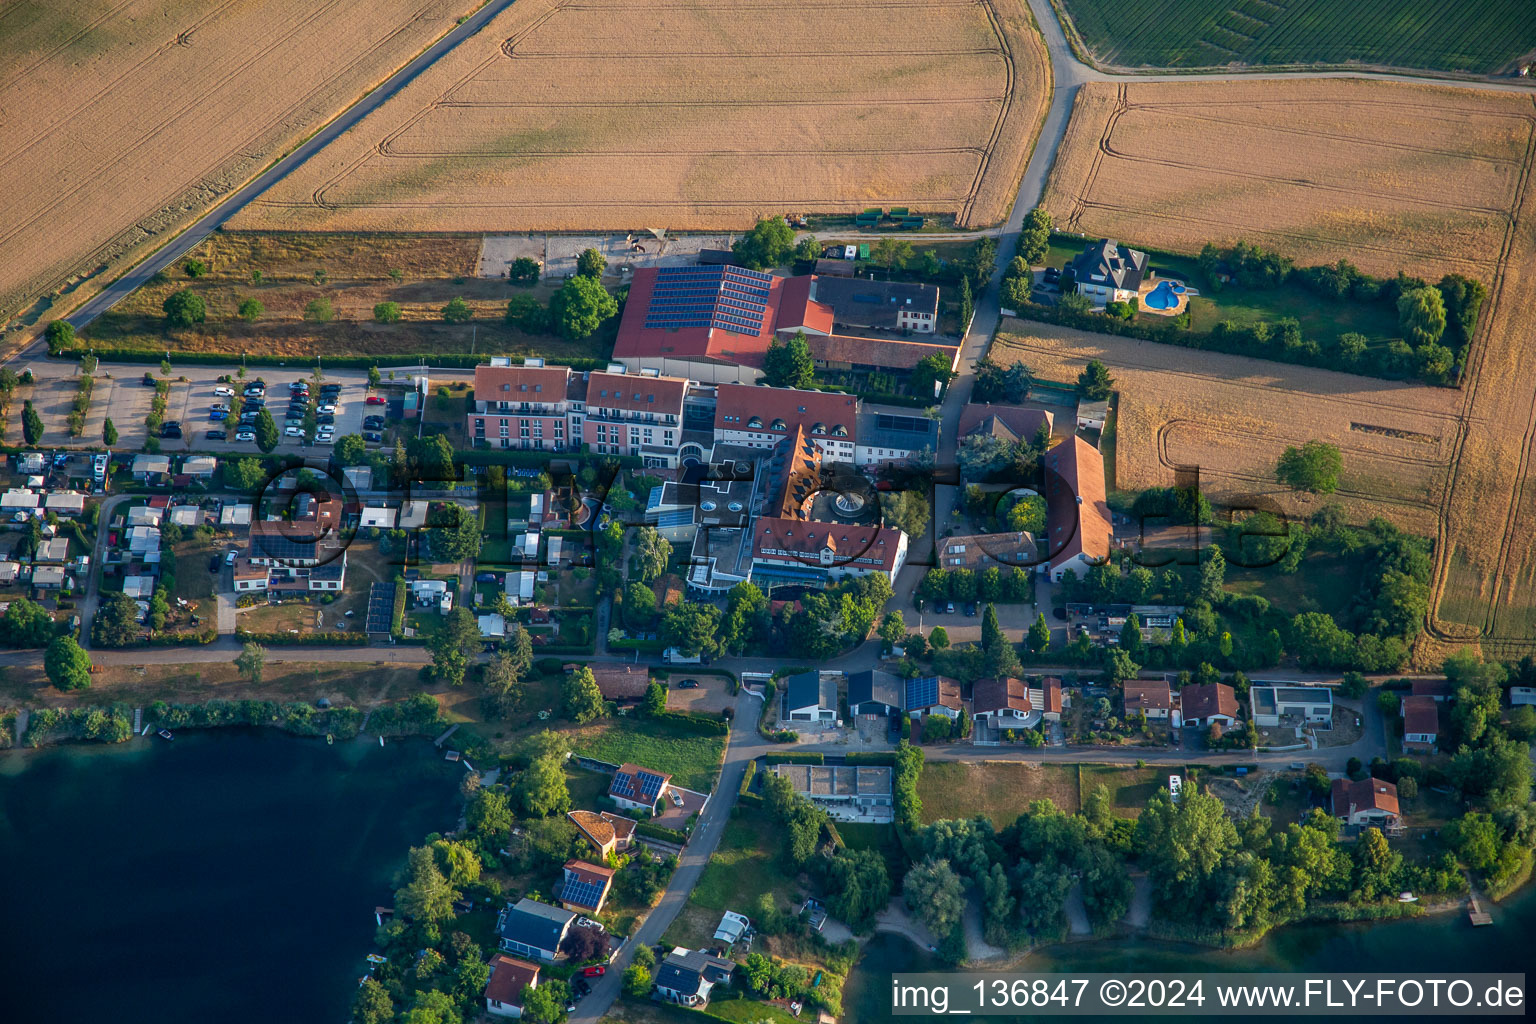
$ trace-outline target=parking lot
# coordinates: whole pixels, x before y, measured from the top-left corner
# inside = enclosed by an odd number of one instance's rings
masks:
[[[265,381],[267,406],[279,427],[280,439],[277,451],[299,452],[311,447],[327,449],[329,445],[317,445],[310,436],[298,437],[288,435],[285,424],[290,381],[304,379],[310,386],[311,396],[318,400],[320,386],[329,383],[341,384],[342,390],[336,404],[334,437],[361,432],[362,421],[369,409],[382,412],[383,406],[366,406],[367,386],[366,372],[358,371],[329,372],[318,382],[311,374],[302,376],[291,371],[265,372],[248,376],[229,385],[219,384],[220,369],[211,368],[200,373],[195,369],[187,374],[191,380],[173,382],[168,402],[166,421],[180,420],[183,430],[182,440],[166,439],[161,442],[166,452],[193,449],[221,454],[225,451],[244,454],[260,454],[254,441],[238,442],[233,439],[239,429],[234,423],[210,419],[211,406],[219,403],[228,404],[231,398],[214,393],[219,386],[232,387],[239,392],[257,380]],[[144,395],[144,412],[136,418],[140,431],[154,390],[139,384],[124,382],[126,388],[139,387]],[[224,430],[228,436],[225,440],[209,439],[206,433],[211,430]]]

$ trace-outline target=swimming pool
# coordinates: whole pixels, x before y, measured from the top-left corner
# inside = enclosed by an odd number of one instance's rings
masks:
[[[1176,308],[1182,295],[1187,291],[1184,285],[1165,280],[1145,296],[1145,303],[1148,308],[1162,310]]]

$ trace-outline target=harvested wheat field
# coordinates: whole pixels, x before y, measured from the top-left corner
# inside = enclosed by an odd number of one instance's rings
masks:
[[[1274,481],[1275,461],[1286,446],[1317,438],[1339,445],[1346,467],[1336,499],[1359,521],[1381,514],[1417,532],[1433,535],[1445,473],[1455,439],[1460,396],[1456,392],[1224,354],[1203,352],[1020,320],[1005,320],[990,354],[1004,363],[1021,360],[1042,378],[1072,381],[1091,358],[1108,365],[1120,395],[1115,446],[1115,485],[1127,491],[1174,484],[1174,467],[1198,466],[1202,489],[1217,503],[1252,494],[1276,501],[1287,513],[1306,517],[1321,502],[1294,495]]]
[[[1518,94],[1345,79],[1305,81],[1090,84],[1081,89],[1044,200],[1064,230],[1125,239],[1173,251],[1196,252],[1208,241],[1220,244],[1243,240],[1277,250],[1306,265],[1344,256],[1368,272],[1389,276],[1404,268],[1422,274],[1461,273],[1490,280],[1512,218],[1532,136],[1531,99]]]
[[[238,216],[231,226],[252,229],[449,231],[596,230],[654,227],[694,230],[742,228],[766,214],[839,212],[880,204],[953,217],[964,227],[1004,220],[1050,95],[1045,49],[1020,0],[888,0],[856,7],[827,0],[667,0],[661,4],[521,0]]]
[[[471,6],[463,0],[398,0],[192,4],[179,0],[88,0],[46,5],[15,0],[0,3],[0,117],[6,144],[0,155],[0,191],[7,216],[0,228],[0,319],[27,310],[22,322],[32,322],[50,305],[48,294],[92,288],[162,241],[451,28],[455,17]]]
[[[1531,325],[1536,323],[1536,205],[1531,196],[1531,166],[1536,153],[1536,100],[1529,93],[1344,80],[1084,86],[1046,198],[1056,216],[1073,229],[1181,252],[1240,238],[1275,248],[1306,264],[1345,258],[1374,273],[1406,272],[1432,278],[1451,270],[1479,277],[1490,288],[1461,393],[1401,388],[1405,424],[1436,439],[1420,455],[1445,464],[1438,483],[1432,469],[1409,470],[1372,488],[1378,500],[1410,491],[1427,497],[1434,516],[1393,514],[1403,524],[1437,536],[1434,606],[1424,660],[1457,644],[1481,642],[1486,653],[1504,655],[1536,649],[1536,484],[1530,473],[1536,429],[1536,360],[1531,345]],[[1284,413],[1290,437],[1300,432],[1337,439],[1340,419],[1327,402],[1300,399]],[[1148,431],[1160,430],[1171,414],[1144,422],[1131,393],[1131,439],[1122,440],[1122,462],[1149,466]],[[1215,357],[1172,350],[1173,366],[1213,366]],[[1454,402],[1455,422],[1427,430],[1410,426],[1413,417],[1442,418]],[[1380,463],[1352,456],[1348,446],[1344,457],[1378,480]],[[1128,343],[1138,359],[1162,359],[1151,345]],[[1265,374],[1289,377],[1301,371],[1263,364]],[[1374,409],[1352,417],[1376,421]],[[1094,340],[1101,347],[1127,343]]]

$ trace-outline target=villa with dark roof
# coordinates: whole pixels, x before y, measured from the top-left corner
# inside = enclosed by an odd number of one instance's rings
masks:
[[[577,915],[571,911],[525,898],[506,908],[499,915],[496,930],[501,950],[544,961],[552,961],[557,957],[560,947]]]
[[[1140,287],[1147,270],[1148,259],[1146,253],[1121,245],[1110,239],[1104,239],[1086,246],[1083,252],[1068,264],[1067,268],[1073,275],[1077,292],[1101,306],[1111,301],[1127,301],[1138,296]]]

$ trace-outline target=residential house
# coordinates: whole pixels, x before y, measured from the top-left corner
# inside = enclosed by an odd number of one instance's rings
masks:
[[[608,794],[621,808],[652,811],[657,803],[664,798],[670,786],[671,775],[642,768],[632,763],[626,763],[619,768],[612,780]]]
[[[752,572],[756,576],[820,583],[879,572],[894,582],[907,557],[908,537],[898,529],[868,525],[849,525],[764,516],[754,525]]]
[[[954,371],[959,361],[960,347],[953,341],[936,339],[930,340],[896,337],[879,338],[838,334],[823,336],[808,333],[806,340],[815,367],[819,370],[838,370],[862,372],[893,371],[897,373],[909,372],[930,357],[937,354]]]
[[[31,489],[21,488],[12,488],[0,493],[0,512],[11,514],[18,512],[31,512],[39,509],[43,499],[41,495]]]
[[[146,483],[152,483],[171,473],[171,457],[166,455],[138,454],[134,458],[131,464],[130,472],[142,482]]]
[[[47,469],[47,458],[42,452],[21,452],[17,457],[17,472],[26,475],[41,474]]]
[[[775,764],[770,769],[775,775],[789,780],[796,793],[830,810],[851,808],[864,809],[892,806],[892,769],[888,766],[842,765]]]
[[[1451,699],[1454,695],[1450,680],[1445,678],[1437,679],[1416,679],[1412,681],[1411,695],[1416,696],[1427,696],[1438,702],[1445,702]]]
[[[212,477],[218,465],[218,460],[211,456],[191,456],[184,459],[181,469],[181,474],[190,477],[195,480],[202,480]]]
[[[699,951],[676,948],[658,965],[654,979],[657,991],[663,998],[685,1006],[696,1007],[706,1004],[714,987],[718,985],[729,986],[735,967],[734,962]]]
[[[559,452],[579,449],[584,401],[581,377],[566,367],[546,367],[540,359],[526,360],[523,366],[515,366],[506,358],[494,356],[490,364],[476,366],[474,386],[474,409],[467,416],[467,432],[475,445]]]
[[[567,909],[590,915],[600,913],[610,891],[615,871],[609,867],[573,859],[564,863],[559,902]]]
[[[54,537],[43,541],[38,544],[33,557],[34,564],[50,563],[55,564],[62,564],[69,560],[69,542],[67,537]]]
[[[978,571],[994,566],[1005,572],[1015,568],[1031,568],[1039,564],[1038,550],[1033,535],[1023,532],[964,535],[943,538],[939,543],[940,567],[947,570],[963,568]]]
[[[956,720],[963,707],[960,684],[955,679],[939,676],[914,677],[905,681],[905,693],[904,710],[913,718],[920,718],[925,714],[939,714]]]
[[[405,530],[416,530],[425,526],[429,509],[429,502],[422,500],[410,500],[404,502],[400,511],[397,523],[398,528]]]
[[[388,507],[368,505],[363,507],[359,515],[359,528],[374,528],[387,530],[396,528],[397,509]]]
[[[745,916],[730,910],[726,910],[714,935],[715,940],[730,945],[740,941],[751,932],[750,920]]]
[[[586,810],[575,810],[567,813],[570,819],[605,860],[616,852],[628,850],[633,838],[636,821],[610,812],[597,813]]]
[[[20,575],[20,564],[16,560],[0,560],[0,586],[10,586],[15,584]]]
[[[1071,273],[1078,293],[1087,297],[1100,307],[1111,301],[1125,302],[1138,296],[1140,287],[1147,270],[1148,259],[1146,253],[1121,245],[1110,239],[1103,239],[1089,245],[1064,268]]]
[[[249,504],[237,503],[235,504],[226,504],[220,511],[219,522],[222,527],[251,526],[253,506]]]
[[[184,527],[196,527],[201,522],[202,514],[200,506],[196,505],[176,505],[169,510],[169,519],[172,524]]]
[[[74,518],[84,513],[86,496],[82,493],[71,491],[52,492],[46,496],[44,507],[46,511],[51,512],[61,518]]]
[[[1369,777],[1361,780],[1333,779],[1331,786],[1331,806],[1333,815],[1343,820],[1347,825],[1364,826],[1381,826],[1395,823],[1399,815],[1399,803],[1396,785],[1385,780]]]
[[[1421,695],[1405,697],[1401,703],[1400,712],[1403,719],[1404,737],[1403,743],[1405,750],[1424,752],[1434,752],[1438,737],[1438,705],[1432,696]]]
[[[345,467],[342,472],[344,479],[354,492],[366,492],[372,490],[372,466],[362,465]]]
[[[505,618],[499,613],[488,613],[477,616],[477,624],[482,638],[488,640],[503,640],[506,635],[506,625]]]
[[[922,415],[916,410],[868,406],[862,405],[856,417],[854,460],[859,467],[904,463],[914,452],[925,450],[931,453],[938,451],[938,418]]]
[[[1013,677],[982,678],[973,683],[972,712],[975,721],[993,723],[999,728],[1031,728],[1041,721],[1041,712],[1033,705],[1024,681]]]
[[[138,599],[142,598],[146,599],[152,596],[157,583],[156,578],[151,575],[126,575],[123,582],[123,593],[132,598]]]
[[[831,722],[838,718],[837,682],[835,674],[812,670],[788,678],[785,682],[783,709],[785,718],[793,722]]]
[[[849,674],[848,680],[848,699],[851,715],[857,717],[863,715],[890,716],[904,709],[904,680],[893,673],[877,670],[866,670]]]
[[[269,581],[269,570],[267,566],[254,565],[249,558],[242,557],[237,559],[232,569],[233,589],[238,593],[266,592]]]
[[[1123,683],[1123,710],[1126,717],[1144,713],[1149,720],[1168,718],[1173,705],[1172,695],[1169,683],[1165,680],[1140,679]]]
[[[524,993],[528,989],[537,987],[540,970],[539,966],[501,954],[496,954],[489,962],[490,973],[483,994],[488,1012],[493,1015],[515,1019],[522,1018]]]
[[[780,313],[789,312],[793,301],[803,303],[797,312],[805,322],[802,328],[806,334],[831,334],[836,325],[854,328],[936,334],[939,318],[939,289],[931,284],[810,275],[786,281]],[[815,315],[823,310],[830,312],[830,324]],[[800,298],[801,282],[806,284],[804,298]],[[779,331],[785,332],[790,325],[786,324]],[[827,330],[816,329],[823,323]]]
[[[815,444],[826,461],[856,464],[860,401],[854,396],[839,392],[828,392],[722,383],[718,388],[714,422],[714,442],[745,448],[773,449],[803,428],[806,437]]]
[[[624,703],[636,703],[645,697],[650,681],[649,673],[646,666],[627,663],[593,663],[588,665],[604,699]]]
[[[1054,415],[1047,410],[999,403],[971,403],[962,407],[956,434],[962,438],[974,435],[990,436],[1009,443],[1034,443],[1042,434],[1048,439],[1054,427]]]
[[[1255,724],[1261,727],[1277,727],[1287,724],[1314,723],[1331,724],[1333,707],[1333,690],[1325,686],[1265,685],[1256,683],[1250,688],[1250,703]]]
[[[1080,437],[1073,435],[1048,452],[1043,461],[1046,479],[1048,559],[1043,566],[1053,581],[1059,582],[1066,571],[1071,568],[1081,579],[1092,566],[1105,563],[1110,556],[1113,528],[1107,503],[1103,459],[1099,450]]]
[[[571,911],[525,898],[502,910],[498,918],[496,932],[501,950],[548,962],[557,957],[561,945],[577,915]]]
[[[165,509],[148,505],[136,505],[128,509],[125,516],[125,522],[130,527],[144,526],[159,527],[163,521]]]
[[[1513,686],[1509,691],[1510,702],[1512,707],[1530,705],[1536,705],[1536,687]],[[0,577],[0,582],[3,582],[3,577]]]
[[[684,378],[658,376],[651,372],[625,373],[621,365],[615,365],[607,372],[592,372],[586,376],[585,418],[580,439],[595,453],[643,458],[644,466],[656,468],[677,468],[681,436],[684,401],[689,382]]]
[[[1183,687],[1179,693],[1183,723],[1205,727],[1216,723],[1229,728],[1237,722],[1238,707],[1233,687],[1223,683],[1207,684],[1190,684]]]
[[[40,590],[55,590],[65,588],[70,583],[65,567],[61,565],[36,565],[33,570],[31,581],[33,587]]]

